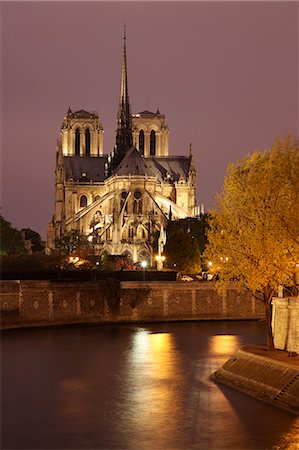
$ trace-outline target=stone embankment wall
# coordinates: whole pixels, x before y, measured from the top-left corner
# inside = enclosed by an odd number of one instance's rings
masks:
[[[274,347],[281,350],[285,350],[299,354],[299,297],[277,297],[272,299],[272,326],[274,342]]]
[[[298,415],[299,413],[299,367],[295,365],[259,355],[245,349],[241,349],[218,370],[213,374],[212,378],[216,381],[220,382],[252,396],[258,399],[287,410]]]
[[[7,328],[82,323],[110,323],[133,322],[176,321],[185,320],[258,319],[264,318],[264,306],[248,292],[239,292],[232,286],[226,293],[220,294],[216,291],[214,283],[180,282],[123,282],[119,283],[111,279],[103,282],[79,282],[65,281],[61,282],[39,281],[1,281],[1,320],[2,328]]]

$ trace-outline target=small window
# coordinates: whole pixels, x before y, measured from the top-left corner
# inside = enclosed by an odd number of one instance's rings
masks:
[[[142,130],[140,130],[139,137],[139,151],[143,156],[144,154],[144,131]]]
[[[150,155],[154,156],[156,153],[156,134],[154,130],[152,130],[150,134]]]
[[[121,193],[120,208],[122,210],[124,204],[127,198],[127,194],[128,195],[126,191],[122,191]],[[127,213],[128,209],[127,206],[128,208],[128,203],[126,203],[125,207],[125,211],[123,212]]]
[[[87,197],[84,195],[83,194],[80,198],[80,207],[82,208],[87,206]]]
[[[80,155],[80,130],[78,127],[75,132],[75,155]]]
[[[129,226],[128,233],[129,238],[131,238],[131,240],[134,236],[134,230],[132,226]]]
[[[135,191],[134,193],[134,197],[136,200],[140,200],[142,196],[141,192],[139,191]]]
[[[134,192],[133,209],[133,214],[142,214],[142,195],[140,191],[136,191]]]
[[[86,155],[90,155],[90,130],[87,128],[85,132],[85,149]]]

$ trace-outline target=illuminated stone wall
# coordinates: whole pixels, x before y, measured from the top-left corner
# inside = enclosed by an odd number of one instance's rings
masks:
[[[161,114],[158,111],[156,114],[146,111],[138,114],[133,114],[132,117],[133,141],[133,145],[140,151],[139,146],[139,135],[142,129],[144,133],[144,153],[145,157],[150,157],[150,135],[151,131],[155,131],[156,141],[156,147],[155,156],[160,157],[167,157],[169,153],[168,131],[168,127],[166,123],[165,115]]]
[[[1,320],[2,328],[80,323],[99,323],[144,322],[186,320],[260,319],[264,317],[264,305],[247,292],[238,293],[233,286],[224,294],[218,294],[213,283],[155,282],[122,282],[120,286],[115,282],[83,282],[20,281],[22,282],[3,282],[0,296],[1,302]]]
[[[272,314],[272,326],[274,342],[274,347],[280,350],[286,350],[289,352],[294,352],[299,353],[299,297],[289,297],[283,298],[277,297],[272,300],[273,311]]]

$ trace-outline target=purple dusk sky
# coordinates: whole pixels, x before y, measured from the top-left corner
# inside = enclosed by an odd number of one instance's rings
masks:
[[[69,106],[74,110],[82,109],[99,112],[104,128],[104,153],[111,151],[115,141],[116,118],[120,86],[123,24],[127,24],[127,46],[129,93],[133,113],[148,110],[155,112],[158,107],[167,117],[170,133],[170,155],[186,155],[191,141],[197,169],[197,202],[212,208],[214,195],[220,191],[228,163],[237,160],[256,148],[262,149],[271,145],[276,138],[290,132],[298,136],[298,2],[134,2],[1,2],[2,53],[1,57],[2,77],[2,215],[17,228],[29,227],[39,232],[45,239],[47,224],[52,218],[54,203],[54,175],[56,144],[63,118]]]

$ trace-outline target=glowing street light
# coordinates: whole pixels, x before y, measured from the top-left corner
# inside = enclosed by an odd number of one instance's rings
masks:
[[[147,266],[147,261],[143,260],[141,263],[141,267],[143,268],[143,281],[145,281],[145,270]]]

